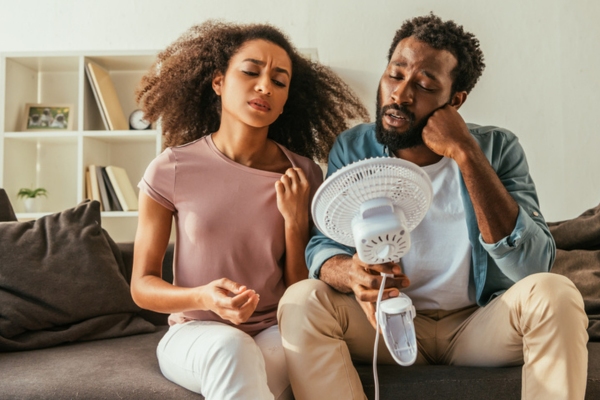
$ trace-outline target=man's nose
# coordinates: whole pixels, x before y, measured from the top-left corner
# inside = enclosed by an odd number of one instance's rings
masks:
[[[398,104],[412,104],[414,95],[413,89],[409,81],[405,80],[399,82],[394,88],[392,92],[391,97],[394,102]]]

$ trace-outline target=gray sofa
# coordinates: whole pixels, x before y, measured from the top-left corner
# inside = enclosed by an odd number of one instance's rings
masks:
[[[4,353],[0,353],[0,399],[198,399],[203,398],[166,380],[160,373],[155,354],[156,345],[166,330],[166,315],[143,310],[140,315],[157,326],[155,332],[124,337],[66,344],[44,349]],[[521,368],[473,368],[442,366],[378,366],[381,399],[495,399],[520,399]],[[589,373],[586,399],[600,399],[600,342],[589,343]],[[374,390],[371,365],[356,365],[369,398],[373,398]],[[120,243],[119,248],[130,279],[133,248],[132,243]],[[171,280],[172,247],[170,247],[163,264],[164,279]]]
[[[74,208],[30,222],[18,222],[6,194],[0,188],[0,399],[199,399],[203,398],[170,382],[161,375],[155,354],[156,345],[167,329],[167,316],[135,307],[129,291],[133,254],[133,243],[115,244],[101,227],[99,202],[85,202]],[[442,366],[378,366],[381,399],[520,399],[521,368],[473,368]],[[600,205],[573,220],[550,224],[559,250],[553,271],[570,277],[582,293],[590,321],[589,368],[586,399],[600,399]],[[374,389],[371,365],[356,365],[368,397],[373,398]],[[163,278],[171,282],[173,249],[171,245],[163,262]]]

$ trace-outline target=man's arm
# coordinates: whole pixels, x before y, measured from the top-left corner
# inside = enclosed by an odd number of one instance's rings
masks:
[[[424,143],[434,152],[454,159],[459,167],[474,210],[477,223],[481,235],[480,240],[481,244],[505,275],[515,281],[535,272],[548,272],[554,260],[555,245],[539,209],[535,187],[529,173],[524,152],[513,135],[507,132],[498,133],[490,138],[486,151],[494,163],[493,167],[455,108],[446,106],[433,114],[423,132]]]
[[[399,296],[399,289],[409,285],[409,280],[402,272],[401,266],[395,263],[375,264],[367,264],[361,261],[356,253],[351,257],[347,255],[337,255],[327,260],[322,266],[320,270],[320,279],[328,284],[335,289],[343,293],[354,293],[356,299],[363,309],[373,327],[376,327],[375,309],[375,305],[383,278],[381,273],[393,274],[395,277],[386,279],[386,287],[383,292],[382,299]]]
[[[427,146],[436,153],[454,159],[460,170],[474,209],[479,228],[483,239],[487,243],[494,243],[511,234],[515,227],[519,209],[516,202],[506,189],[493,169],[478,144],[472,136],[468,128],[456,109],[450,106],[446,106],[435,112],[429,120],[426,127],[423,131],[423,138]]]

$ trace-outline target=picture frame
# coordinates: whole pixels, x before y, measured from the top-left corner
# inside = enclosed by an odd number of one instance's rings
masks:
[[[73,130],[74,108],[72,104],[59,104],[37,103],[26,103],[22,127],[22,131],[30,132],[33,131],[68,131]]]

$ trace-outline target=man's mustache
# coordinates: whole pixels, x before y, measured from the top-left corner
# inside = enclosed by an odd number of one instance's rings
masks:
[[[392,109],[397,111],[402,114],[406,118],[407,118],[412,126],[415,122],[415,114],[408,110],[405,106],[394,103],[384,106],[381,110],[381,116],[385,115],[387,111]],[[421,128],[424,128],[427,123],[428,119],[438,110],[450,105],[450,100],[448,102],[440,106],[432,111],[420,120],[419,124]]]
[[[405,107],[405,106],[394,103],[391,104],[383,107],[381,111],[381,115],[383,116],[387,113],[386,112],[392,109],[398,111],[404,117],[408,120],[411,125],[414,124],[415,120],[415,115]]]

